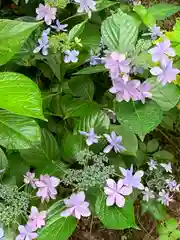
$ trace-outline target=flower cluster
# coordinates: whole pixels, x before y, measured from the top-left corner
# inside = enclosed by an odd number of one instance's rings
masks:
[[[96,9],[96,2],[93,0],[75,0],[76,3],[80,4],[80,5],[77,11],[78,11],[79,13],[86,12],[88,13],[88,17],[91,18],[92,12],[93,11],[97,10]]]
[[[130,80],[129,74],[131,70],[130,64],[131,60],[126,58],[125,54],[122,54],[117,52],[113,52],[105,58],[105,66],[109,71],[113,86],[111,87],[109,91],[114,94],[116,94],[116,99],[119,103],[120,102],[124,100],[128,102],[132,99],[132,100],[136,101],[139,100],[143,103],[145,103],[145,98],[151,98],[152,94],[150,93],[151,87],[148,83],[144,82],[142,83],[138,80]]]
[[[25,239],[31,240],[36,239],[38,237],[38,233],[37,235],[36,231],[44,226],[45,226],[45,220],[47,213],[48,212],[44,211],[39,212],[37,208],[33,206],[31,208],[31,212],[28,219],[27,224],[25,226],[21,225],[19,225],[18,230],[19,230],[19,234],[16,238],[16,240],[27,240]]]
[[[104,136],[108,142],[109,143],[108,146],[105,147],[103,151],[105,153],[109,153],[113,148],[116,153],[119,152],[121,152],[126,150],[125,147],[122,146],[122,136],[117,136],[115,132],[113,130],[110,135],[108,134],[104,134]],[[101,137],[102,136],[97,136],[95,132],[94,133],[94,128],[91,128],[89,132],[79,131],[81,135],[83,135],[87,137],[86,140],[86,144],[89,146],[93,144],[94,143],[98,143],[98,142]]]
[[[169,206],[169,203],[173,201],[172,194],[170,193],[174,192],[178,192],[180,188],[180,184],[177,183],[170,174],[172,173],[172,167],[170,162],[168,163],[160,163],[158,164],[155,160],[151,159],[150,159],[148,163],[150,173],[149,171],[146,175],[149,175],[149,179],[146,180],[148,187],[145,187],[143,194],[143,199],[144,201],[148,201],[152,199],[156,199],[166,206]]]
[[[106,203],[107,206],[112,206],[115,204],[119,207],[123,207],[125,204],[125,200],[124,196],[130,195],[133,191],[133,188],[137,188],[141,190],[145,189],[141,182],[141,179],[144,174],[144,172],[142,171],[137,171],[133,176],[133,164],[130,169],[125,169],[121,167],[120,166],[120,170],[124,178],[120,179],[119,179],[117,183],[112,179],[108,179],[106,182],[106,186],[104,187],[104,191],[107,196]]]
[[[59,185],[60,181],[61,180],[53,176],[45,175],[40,175],[40,178],[38,179],[35,178],[35,174],[33,173],[27,172],[25,176],[24,177],[24,181],[26,184],[30,184],[33,188],[38,188],[38,190],[36,194],[37,197],[40,197],[42,202],[45,200],[48,201],[51,199],[55,199],[57,194],[57,192],[56,187]]]
[[[152,56],[152,61],[155,62],[159,62],[160,64],[160,66],[153,67],[150,71],[152,75],[157,76],[157,80],[163,85],[170,83],[174,80],[176,80],[176,75],[180,73],[180,70],[177,69],[172,67],[173,61],[168,57],[174,57],[175,55],[174,49],[170,47],[171,43],[168,39],[164,39],[162,42],[158,42],[155,47],[154,47],[148,51]]]

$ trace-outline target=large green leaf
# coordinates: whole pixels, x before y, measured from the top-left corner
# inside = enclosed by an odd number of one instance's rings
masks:
[[[40,167],[41,165],[43,170],[46,166],[46,164],[55,162],[58,158],[59,152],[59,148],[55,138],[54,137],[50,132],[45,129],[41,129],[41,142],[38,146],[37,144],[32,147],[32,148],[25,150],[21,150],[20,152],[22,157],[31,165],[35,167]]]
[[[110,51],[119,51],[124,53],[130,51],[132,51],[135,45],[137,39],[138,33],[138,26],[134,19],[130,16],[124,13],[119,9],[118,12],[107,18],[102,24],[101,30],[102,34],[103,42],[104,40],[105,45],[107,45]]]
[[[16,115],[3,110],[1,110],[0,113],[0,145],[9,149],[27,149],[31,147],[34,142],[34,144],[40,142],[40,129],[36,121],[27,117],[21,116]]]
[[[161,121],[163,117],[162,111],[160,107],[153,101],[148,101],[148,102],[144,104],[132,102],[126,102],[116,103],[116,110],[117,118],[120,123],[125,125],[129,127],[133,132],[139,135],[141,139],[143,139],[145,135],[157,127],[157,126]]]
[[[73,74],[76,75],[87,75],[95,73],[104,72],[108,71],[107,70],[104,66],[105,65],[98,65],[94,66],[91,66],[84,68],[79,71]]]
[[[8,72],[2,72],[4,73],[0,73],[0,93],[1,97],[0,102],[0,108],[3,108],[14,113],[26,116],[42,119],[44,120],[43,112],[42,107],[42,103],[41,94],[39,89],[37,85],[30,79],[24,75],[18,73]]]
[[[127,154],[126,153],[130,155],[136,155],[136,153],[138,149],[138,144],[137,137],[135,135],[127,126],[119,125],[112,124],[110,127],[111,132],[112,131],[115,131],[117,135],[123,136],[122,137],[122,143],[123,145],[126,149],[127,150],[123,153]]]
[[[58,207],[56,203],[51,206],[49,211],[48,212],[48,219],[47,219],[45,227],[44,227],[40,230],[38,234],[39,234],[38,240],[48,240],[46,239],[53,240],[65,240],[69,239],[69,238],[75,229],[77,224],[76,220],[75,218],[70,216],[70,217],[65,218],[60,216],[61,211],[63,211],[63,209],[60,203]]]
[[[136,227],[133,204],[131,200],[126,200],[125,206],[122,208],[115,206],[110,207],[106,206],[106,198],[104,194],[104,192],[100,192],[98,197],[97,198],[95,207],[96,213],[98,217],[103,224],[106,228],[115,229],[124,229]]]
[[[86,19],[84,22],[83,20],[83,22],[76,25],[71,29],[68,35],[68,40],[71,41],[76,37],[78,37],[83,31],[85,27],[85,25],[87,21]]]
[[[31,33],[31,32],[39,26],[40,22],[32,22],[34,23],[5,19],[0,19],[0,65],[2,65],[9,61],[20,49]]]
[[[82,42],[83,48],[90,50],[88,49],[94,49],[92,48],[98,47],[98,46],[100,42],[101,37],[100,32],[100,27],[96,24],[87,23],[83,32],[80,36],[79,38],[81,39],[81,44]],[[89,35],[90,33],[94,33],[90,35]]]
[[[180,91],[178,87],[174,84],[173,83],[169,84],[167,84],[164,86],[160,83],[158,83],[156,79],[152,78],[147,80],[150,84],[152,87],[151,91],[152,95],[152,100],[153,100],[160,106],[163,111],[167,111],[174,107],[178,102],[180,98]]]
[[[2,149],[0,147],[0,180],[5,170],[7,169],[8,165],[8,161],[6,156]]]
[[[134,6],[133,10],[139,15],[143,22],[143,23],[149,27],[151,27],[156,24],[156,20],[152,14],[148,12],[148,10],[142,5],[138,5]]]
[[[81,119],[77,121],[77,123],[75,127],[75,131],[78,132],[79,130],[84,131],[88,131],[92,128],[94,128],[96,133],[103,133],[107,131],[109,129],[110,121],[108,117],[103,111],[99,110],[97,110],[97,111],[86,116],[81,118]]]
[[[143,213],[147,212],[151,214],[154,219],[160,221],[164,220],[166,216],[167,215],[165,206],[155,200],[151,200],[147,202],[146,201],[142,201],[141,203],[142,213]]]
[[[166,36],[171,40],[172,46],[174,49],[176,53],[176,55],[180,56],[180,20],[177,19],[175,26],[174,25],[173,30],[172,32],[168,32],[167,31]],[[177,63],[180,63],[180,61],[177,61]],[[175,66],[178,68],[179,68],[179,66]]]
[[[154,5],[148,9],[148,12],[154,16],[156,20],[163,20],[179,11],[180,11],[180,6],[172,4],[164,3],[159,3]]]

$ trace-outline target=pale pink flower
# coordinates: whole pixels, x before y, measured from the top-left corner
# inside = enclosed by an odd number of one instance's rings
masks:
[[[49,201],[50,198],[55,199],[57,194],[56,186],[57,187],[59,185],[60,181],[59,179],[53,176],[51,178],[50,176],[46,174],[47,175],[40,175],[40,180],[38,180],[34,183],[37,185],[35,186],[39,188],[38,193],[37,191],[36,196],[41,197],[41,201],[43,202],[45,200]]]
[[[67,217],[71,215],[79,219],[82,217],[80,216],[87,217],[91,215],[90,211],[88,207],[89,207],[89,203],[86,201],[85,200],[85,193],[82,191],[76,194],[74,192],[70,197],[69,199],[65,199],[64,202],[67,208],[67,209],[60,213],[62,214],[59,214],[63,217]]]
[[[19,225],[18,230],[19,230],[19,234],[16,238],[16,240],[32,240],[37,238],[38,236],[38,234],[34,232],[35,231],[31,229],[28,225],[24,226],[23,225]]]
[[[35,173],[32,173],[28,171],[26,174],[25,176],[24,174],[24,183],[26,184],[30,184],[35,190],[36,186],[35,183],[37,180],[35,177]]]
[[[57,8],[54,8],[47,5],[39,4],[39,8],[36,8],[36,14],[37,12],[36,20],[40,20],[44,19],[44,21],[45,21],[47,25],[51,25],[52,21],[56,19],[56,16]]]
[[[29,219],[27,223],[28,227],[29,225],[31,229],[36,230],[39,228],[42,228],[40,227],[45,226],[45,219],[47,215],[47,213],[48,212],[44,211],[39,212],[37,208],[33,206],[31,208],[31,214],[29,215]]]
[[[159,192],[159,196],[158,201],[159,201],[166,206],[169,206],[170,202],[173,202],[172,196],[170,196],[169,192],[165,192],[164,188],[163,190]]]
[[[123,207],[125,204],[125,200],[124,196],[130,195],[132,192],[132,187],[125,186],[123,185],[123,181],[121,178],[117,183],[112,179],[108,179],[106,182],[106,186],[104,187],[104,191],[107,196],[108,196],[106,200],[106,205],[109,206],[113,206],[115,204],[119,207]]]

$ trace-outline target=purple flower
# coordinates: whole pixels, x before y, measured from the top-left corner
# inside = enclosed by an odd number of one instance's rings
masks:
[[[78,61],[77,55],[78,56],[79,55],[79,51],[73,50],[66,50],[64,53],[66,54],[64,58],[64,62],[67,63],[73,62],[74,63]]]
[[[33,206],[31,208],[31,213],[29,217],[29,219],[27,223],[27,224],[31,229],[36,230],[39,228],[39,229],[43,227],[41,226],[45,226],[45,219],[47,215],[47,213],[48,212],[44,211],[39,212],[37,208]]]
[[[148,92],[151,90],[151,87],[148,83],[144,82],[138,86],[137,89],[139,92],[137,101],[138,100],[142,100],[141,101],[144,105],[145,101],[145,98],[152,98],[152,93]]]
[[[97,56],[93,56],[93,54],[90,58],[90,65],[93,66],[98,65],[96,64],[101,64],[102,62],[102,61],[101,57]]]
[[[173,201],[172,197],[168,195],[170,194],[169,193],[164,191],[164,188],[163,190],[159,192],[159,196],[158,201],[159,201],[166,206],[169,206],[169,203]]]
[[[85,200],[85,195],[83,191],[76,194],[73,193],[70,197],[69,199],[65,199],[64,202],[67,208],[67,209],[60,213],[62,214],[59,214],[63,217],[74,216],[78,219],[79,219],[82,217],[80,216],[87,217],[91,215],[90,211],[88,207],[89,207],[89,203],[86,201]]]
[[[35,182],[37,187],[39,188],[38,193],[37,191],[36,196],[41,197],[41,201],[43,202],[45,200],[49,201],[50,198],[55,199],[56,197],[57,192],[56,187],[59,185],[60,181],[58,178],[52,176],[51,178],[48,174],[44,175],[40,175],[40,180],[38,180]]]
[[[124,185],[128,186],[142,190],[144,189],[144,187],[141,182],[141,179],[144,174],[144,172],[142,171],[137,171],[133,176],[133,166],[132,164],[130,169],[125,169],[121,167],[120,166],[120,170],[123,176],[124,176],[123,183]]]
[[[167,164],[163,163],[159,164],[164,168],[166,172],[168,172],[172,173],[172,167],[170,162]]]
[[[140,96],[139,93],[139,91],[137,89],[140,84],[140,81],[136,80],[130,81],[128,81],[128,77],[129,76],[125,75],[121,78],[119,77],[117,78],[112,80],[113,86],[108,90],[112,93],[116,94],[116,99],[119,103],[120,102],[124,100],[127,102],[129,102],[131,98],[134,100],[138,100]]]
[[[170,191],[179,191],[180,185],[180,184],[177,184],[176,180],[168,179],[166,180],[167,186],[168,187]]]
[[[154,62],[158,62],[159,60],[162,64],[165,61],[167,61],[169,55],[170,56],[174,57],[175,56],[175,52],[174,52],[173,48],[170,47],[171,44],[169,40],[165,39],[164,42],[157,43],[156,47],[153,48],[148,51],[151,55],[152,53],[152,61]]]
[[[159,26],[154,25],[154,26],[150,28],[151,34],[151,36],[152,40],[156,40],[158,36],[159,37],[163,36],[163,34]]]
[[[157,162],[152,159],[150,159],[149,163],[148,161],[149,169],[150,171],[151,169],[151,171],[155,169],[157,169]]]
[[[75,2],[80,4],[79,9],[78,7],[78,11],[79,13],[86,12],[88,13],[89,18],[91,18],[91,12],[96,10],[96,2],[92,0],[75,0]]]
[[[62,31],[66,32],[67,31],[66,26],[67,28],[68,24],[60,24],[60,22],[57,18],[56,23],[56,25],[54,25],[50,26],[58,32]]]
[[[154,199],[155,197],[154,192],[152,191],[147,187],[145,187],[143,193],[142,191],[143,195],[143,200],[148,202],[150,199]]]
[[[24,226],[23,225],[19,225],[18,230],[19,230],[19,234],[16,238],[16,240],[32,240],[37,238],[38,236],[38,234],[33,231],[28,225]]]
[[[118,152],[121,152],[126,150],[126,148],[121,145],[122,140],[122,136],[117,136],[115,132],[113,130],[111,134],[112,135],[106,134],[104,134],[105,137],[110,144],[104,148],[103,152],[105,153],[109,153],[113,148],[116,153]]]
[[[122,207],[121,208],[125,205],[125,200],[124,196],[130,195],[132,192],[132,187],[123,186],[123,181],[121,178],[117,183],[112,179],[108,179],[106,182],[106,186],[104,187],[104,191],[107,196],[108,196],[106,200],[106,205],[109,206],[113,206],[115,203],[118,207]]]
[[[52,21],[56,19],[56,16],[57,8],[51,8],[51,7],[47,5],[39,4],[39,8],[36,8],[36,14],[37,12],[36,20],[40,20],[44,19],[44,21],[45,21],[47,25],[51,25]]]
[[[25,176],[24,174],[24,183],[26,184],[30,184],[35,190],[36,186],[35,183],[37,180],[35,177],[35,173],[27,172]]]
[[[165,85],[166,83],[170,83],[174,80],[176,80],[176,75],[180,73],[180,70],[173,68],[172,67],[172,63],[174,63],[170,60],[168,60],[161,63],[161,68],[159,67],[155,67],[150,70],[151,74],[157,76],[157,80],[163,84],[161,85]]]
[[[98,138],[99,140],[100,136],[97,136],[94,131],[94,128],[91,128],[89,132],[80,131],[78,132],[82,135],[85,135],[87,137],[86,142],[87,145],[89,146],[93,144],[94,143],[98,143]]]
[[[42,53],[44,56],[48,55],[49,41],[47,31],[48,29],[44,31],[43,30],[42,37],[41,39],[38,39],[38,43],[39,45],[34,49],[33,53],[37,53],[41,51],[42,49]]]
[[[110,55],[105,58],[105,67],[109,70],[111,78],[114,79],[118,78],[119,77],[121,72],[124,73],[129,73],[130,71],[130,65],[129,67],[130,60],[125,58],[127,57],[123,54],[116,52],[112,52]]]

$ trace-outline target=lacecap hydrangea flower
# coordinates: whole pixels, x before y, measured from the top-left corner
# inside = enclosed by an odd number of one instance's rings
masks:
[[[163,163],[159,164],[164,168],[166,172],[172,173],[172,167],[170,162],[167,164]]]
[[[154,26],[150,28],[151,35],[151,39],[154,40],[158,39],[156,38],[158,37],[162,37],[163,36],[163,32],[161,30],[159,26],[154,25]]]
[[[147,187],[145,187],[143,193],[142,191],[143,196],[143,200],[148,202],[150,200],[155,198],[154,192],[152,191]]]
[[[169,192],[165,192],[164,188],[160,193],[159,191],[159,196],[158,201],[159,201],[166,206],[169,206],[169,203],[173,201],[172,197],[170,196]]]
[[[24,174],[24,183],[26,184],[30,184],[35,190],[36,186],[35,183],[37,180],[35,177],[35,173],[27,172],[25,176]]]
[[[113,206],[115,203],[118,207],[122,208],[125,204],[125,200],[124,196],[130,195],[132,192],[132,187],[126,186],[125,187],[122,179],[120,179],[117,183],[112,179],[107,179],[106,184],[105,188],[104,186],[104,191],[107,196],[106,203],[107,206]]]
[[[149,167],[149,170],[152,171],[156,169],[157,169],[157,162],[155,160],[151,159],[150,159],[148,163]]]
[[[109,134],[104,134],[104,135],[106,139],[109,143],[109,145],[105,147],[103,151],[105,153],[109,153],[113,148],[116,153],[118,152],[121,152],[126,150],[126,148],[122,146],[121,141],[122,143],[122,136],[117,136],[115,132],[113,130],[112,132],[109,136]]]
[[[56,23],[56,25],[52,25],[50,26],[58,32],[62,32],[60,31],[66,32],[67,31],[66,26],[67,28],[68,24],[61,24],[59,20],[57,18]]]
[[[57,8],[51,7],[47,5],[39,4],[39,6],[40,7],[36,8],[37,17],[36,15],[36,20],[40,20],[44,19],[44,20],[47,25],[51,25],[52,21],[56,19],[56,16]]]
[[[77,56],[79,55],[79,51],[75,50],[68,50],[64,51],[65,55],[64,60],[65,63],[67,63],[74,62],[72,63],[78,62],[78,60]]]
[[[86,217],[90,216],[91,214],[90,210],[89,209],[89,204],[86,200],[85,202],[85,193],[82,191],[76,194],[77,193],[74,193],[72,194],[69,199],[65,199],[64,202],[67,209],[60,213],[62,214],[59,214],[63,217],[67,217],[72,215],[73,216],[77,218],[77,219],[81,219],[81,216]]]
[[[50,32],[50,28],[47,29],[42,32],[42,37],[38,39],[38,46],[34,49],[33,53],[37,53],[41,51],[44,56],[48,55],[49,41],[48,35]]]
[[[29,216],[29,219],[27,223],[28,226],[35,231],[36,230],[42,228],[44,225],[45,227],[45,219],[47,215],[47,213],[48,212],[44,211],[39,212],[37,208],[33,206],[31,208],[31,212]]]
[[[89,146],[93,144],[94,143],[98,143],[100,136],[97,136],[94,131],[94,128],[91,128],[89,132],[81,131],[79,131],[80,134],[86,136],[87,137],[86,142],[87,145]]]
[[[76,3],[80,4],[80,5],[77,11],[80,13],[85,12],[87,12],[90,19],[91,17],[92,11],[95,11],[96,9],[96,2],[92,0],[75,0]]]
[[[30,226],[26,225],[27,226],[19,225],[18,230],[19,230],[19,234],[16,238],[16,240],[32,240],[37,238],[38,236],[39,235],[35,232],[34,231]]]

